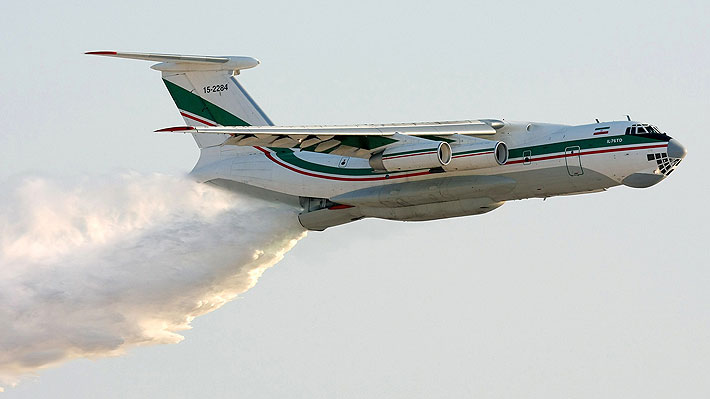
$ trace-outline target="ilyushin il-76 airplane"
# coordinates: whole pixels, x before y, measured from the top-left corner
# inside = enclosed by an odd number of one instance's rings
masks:
[[[618,185],[644,189],[656,184],[671,174],[686,155],[684,146],[651,124],[628,121],[601,122],[576,126],[531,122],[513,122],[497,119],[334,126],[275,126],[235,77],[243,70],[255,67],[261,62],[253,58],[240,56],[201,56],[97,51],[86,54],[159,62],[151,67],[158,70],[186,125],[156,131],[191,133],[200,149],[200,157],[191,174],[197,180],[268,199],[289,203],[302,209],[297,219],[308,230],[320,230],[369,217],[406,221],[420,221],[481,214],[492,211],[510,200],[599,192]]]

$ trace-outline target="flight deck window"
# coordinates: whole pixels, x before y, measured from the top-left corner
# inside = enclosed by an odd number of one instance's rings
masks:
[[[651,134],[659,134],[666,135],[663,133],[655,126],[647,124],[636,124],[626,128],[626,134],[636,135]]]

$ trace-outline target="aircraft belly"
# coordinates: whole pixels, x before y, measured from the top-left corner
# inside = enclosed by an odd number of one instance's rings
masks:
[[[423,221],[482,214],[489,212],[503,205],[503,201],[495,202],[488,198],[473,198],[453,201],[424,204],[411,206],[391,208],[381,207],[352,207],[341,209],[324,208],[299,214],[299,221],[306,229],[322,231],[327,228],[347,223],[364,218],[369,217],[401,221]]]
[[[424,221],[465,216],[477,215],[489,212],[503,205],[503,201],[496,202],[489,198],[470,198],[453,201],[430,203],[404,207],[391,208],[375,207],[365,207],[359,208],[365,217],[372,217],[391,220],[406,221]]]
[[[589,169],[584,169],[584,175],[576,176],[569,176],[566,167],[560,167],[544,168],[527,171],[520,171],[501,175],[518,181],[517,185],[506,200],[533,198],[541,198],[553,196],[597,191],[618,185],[620,184],[604,175]]]
[[[450,176],[444,175],[440,178],[421,181],[415,181],[403,183],[397,183],[360,189],[332,197],[331,200],[336,203],[355,206],[381,208],[395,208],[476,198],[487,198],[487,202],[493,202],[493,198],[501,198],[511,191],[516,186],[516,180],[500,176],[490,175]]]
[[[582,157],[582,174],[571,175],[570,170],[563,160],[554,160],[537,162],[532,165],[517,165],[513,170],[500,174],[516,181],[517,185],[505,200],[532,198],[540,198],[561,195],[598,191],[621,184],[607,175],[592,169],[595,165],[588,161],[587,157]]]

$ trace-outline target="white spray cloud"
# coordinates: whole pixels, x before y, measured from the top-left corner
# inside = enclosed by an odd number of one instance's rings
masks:
[[[4,185],[5,194],[0,199],[0,385],[16,384],[22,376],[79,357],[93,358],[118,355],[135,346],[180,342],[179,332],[188,328],[195,317],[213,311],[253,286],[264,270],[278,261],[305,234],[296,219],[294,209],[230,193],[185,179],[158,175],[145,176],[128,174],[106,179],[87,178],[70,184],[41,178],[28,178]]]

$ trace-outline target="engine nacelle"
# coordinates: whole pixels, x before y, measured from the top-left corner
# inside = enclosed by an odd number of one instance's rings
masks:
[[[387,148],[383,152],[375,154],[370,158],[369,162],[371,167],[376,170],[397,171],[438,168],[448,165],[452,159],[452,150],[450,145],[445,142],[427,140],[420,143],[406,144]]]
[[[504,142],[473,138],[464,143],[452,145],[452,157],[451,162],[443,166],[446,171],[467,170],[486,168],[505,164],[508,159],[508,150],[507,146]]]

